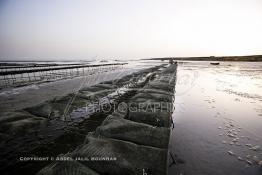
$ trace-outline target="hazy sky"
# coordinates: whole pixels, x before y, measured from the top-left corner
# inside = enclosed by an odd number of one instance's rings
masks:
[[[181,56],[237,55],[262,54],[262,0],[0,0],[0,59],[34,59],[45,60],[74,59],[78,60],[82,59],[99,58],[111,58],[126,59],[156,57]]]

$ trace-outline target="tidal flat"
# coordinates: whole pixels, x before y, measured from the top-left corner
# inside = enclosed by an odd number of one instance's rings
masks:
[[[30,174],[60,174],[66,171],[75,172],[76,169],[93,174],[122,174],[126,172],[130,174],[145,173],[149,174],[196,175],[214,174],[219,175],[225,174],[240,175],[261,175],[262,148],[262,62],[222,62],[218,65],[210,65],[210,61],[179,61],[174,67],[165,61],[139,60],[141,61],[127,61],[128,64],[110,69],[93,69],[77,76],[49,80],[35,83],[31,82],[22,86],[2,88],[0,92],[1,102],[0,116],[1,158],[1,171],[5,174],[16,174],[20,172]],[[116,161],[94,163],[67,161],[54,162],[52,159],[59,156],[89,160],[92,156],[102,160],[106,157],[111,157]],[[19,161],[19,157],[47,157],[49,161]]]
[[[176,175],[187,174],[201,175],[205,174],[222,175],[226,174],[237,175],[259,175],[262,171],[261,165],[262,155],[262,78],[262,62],[221,62],[218,66],[211,65],[207,62],[183,62],[178,67],[177,76],[175,108],[173,115],[175,126],[171,133],[170,142],[171,152],[178,161],[169,167],[169,174]]]

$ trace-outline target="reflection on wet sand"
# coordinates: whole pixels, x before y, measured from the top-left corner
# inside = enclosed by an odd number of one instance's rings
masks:
[[[242,175],[247,174],[256,175],[261,174],[262,148],[262,126],[262,79],[261,75],[262,71],[262,63],[255,63],[221,62],[219,66],[211,66],[206,62],[187,62],[178,66],[178,80],[176,88],[176,101],[175,103],[176,109],[173,115],[175,126],[170,139],[171,152],[187,163],[174,165],[169,168],[169,174],[190,174],[215,174],[219,175],[226,174],[231,174]],[[191,78],[194,73],[199,75],[187,83],[179,83],[179,78],[187,76]]]

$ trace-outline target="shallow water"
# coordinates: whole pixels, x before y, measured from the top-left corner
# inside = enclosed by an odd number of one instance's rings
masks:
[[[210,174],[215,175],[223,175],[227,174],[234,175],[257,175],[262,174],[262,169],[257,163],[262,160],[262,63],[232,62],[221,62],[219,66],[215,66],[209,65],[209,62],[186,62],[178,66],[176,91],[175,110],[173,114],[173,118],[175,126],[171,133],[170,142],[171,152],[179,161],[169,166],[169,174],[176,175],[206,175]]]

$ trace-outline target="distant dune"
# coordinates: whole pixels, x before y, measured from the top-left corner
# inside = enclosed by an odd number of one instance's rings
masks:
[[[158,58],[154,58],[142,59],[145,60],[169,60],[171,59],[176,60],[193,61],[244,61],[261,62],[262,60],[262,55],[251,55],[247,56],[223,56],[215,57],[217,56],[203,57],[168,57]]]

